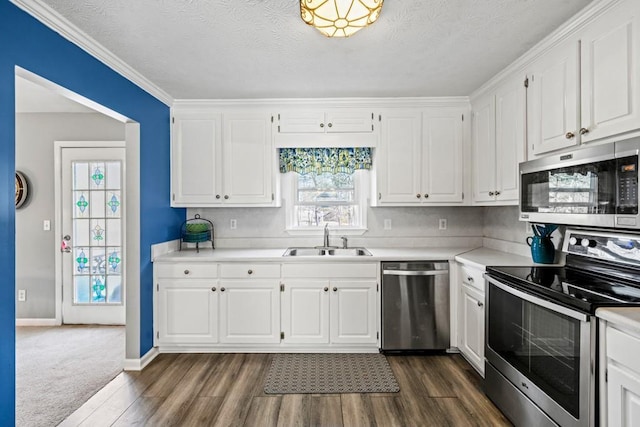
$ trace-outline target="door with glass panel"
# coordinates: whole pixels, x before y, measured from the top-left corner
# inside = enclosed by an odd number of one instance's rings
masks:
[[[125,324],[124,293],[124,258],[124,191],[125,147],[109,148],[66,148],[62,149],[61,163],[62,229],[61,243],[62,259],[62,321],[66,324]]]

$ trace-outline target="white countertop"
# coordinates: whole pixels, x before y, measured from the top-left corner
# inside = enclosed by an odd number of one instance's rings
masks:
[[[373,256],[303,256],[283,257],[286,248],[270,249],[200,249],[199,253],[192,249],[168,253],[155,258],[153,262],[195,262],[199,261],[218,262],[228,262],[232,261],[243,262],[324,262],[335,261],[339,262],[396,261],[427,260],[453,260],[456,255],[466,252],[472,249],[463,247],[413,248],[367,248]]]
[[[536,265],[533,261],[531,257],[526,257],[482,247],[455,256],[455,260],[461,263],[469,265],[479,269],[484,270],[486,266],[527,266]]]
[[[598,308],[596,311],[596,316],[609,322],[620,326],[621,327],[632,330],[635,332],[640,334],[640,307],[612,307],[610,308]]]

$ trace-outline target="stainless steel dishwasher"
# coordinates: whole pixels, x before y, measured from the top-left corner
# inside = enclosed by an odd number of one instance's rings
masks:
[[[434,262],[382,262],[382,273],[381,303],[382,309],[382,351],[405,351],[442,350],[450,348],[449,265],[445,260]]]

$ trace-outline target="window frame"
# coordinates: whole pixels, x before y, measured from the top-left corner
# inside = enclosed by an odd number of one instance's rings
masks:
[[[285,231],[291,235],[310,236],[323,235],[324,225],[307,227],[297,225],[294,213],[296,202],[297,178],[297,172],[288,172],[283,174],[281,182],[283,190],[285,213],[286,220]],[[341,227],[329,226],[330,230],[337,232],[342,235],[362,235],[368,230],[367,225],[368,196],[370,185],[370,171],[366,170],[356,170],[354,173],[354,204],[357,205],[358,215],[360,222],[357,226]]]

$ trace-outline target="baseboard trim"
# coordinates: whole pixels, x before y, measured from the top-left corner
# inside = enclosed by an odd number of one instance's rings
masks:
[[[61,326],[55,318],[17,318],[16,321],[16,326]]]
[[[158,356],[159,352],[157,347],[153,347],[153,348],[149,350],[146,354],[139,359],[125,359],[124,364],[124,371],[141,371]]]

